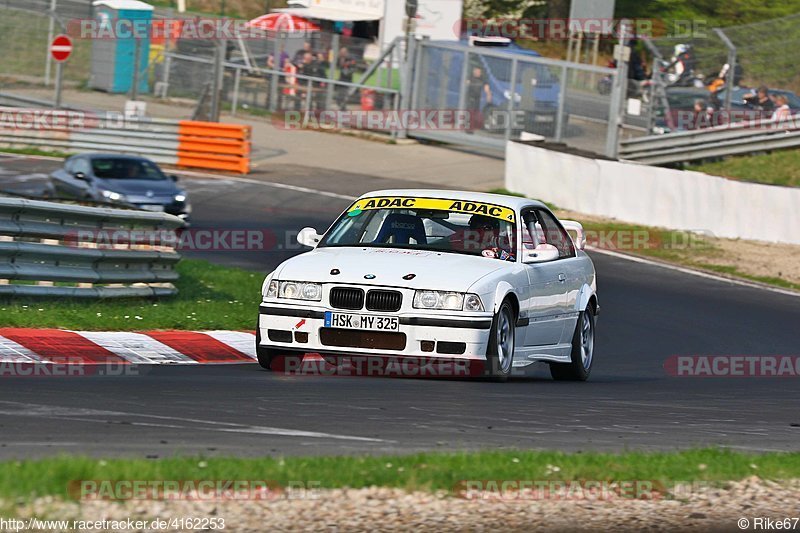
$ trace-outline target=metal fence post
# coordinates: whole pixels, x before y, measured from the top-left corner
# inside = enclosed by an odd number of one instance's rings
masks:
[[[402,110],[411,109],[412,101],[412,92],[414,84],[414,71],[413,66],[416,62],[416,55],[417,51],[416,44],[416,40],[411,36],[407,41],[407,45],[406,54],[401,77],[401,94],[394,96],[399,101],[395,103],[395,107]],[[403,139],[407,137],[407,131],[404,127],[399,133],[399,137]]]
[[[274,112],[277,110],[278,104],[278,86],[280,82],[281,75],[275,72],[272,72],[271,77],[269,99],[268,107],[269,111]],[[276,68],[280,68],[279,63],[276,64]]]
[[[140,67],[141,69],[140,61],[141,45],[141,41],[139,38],[135,38],[134,55],[133,70],[133,74],[131,96],[131,100],[137,100],[138,98]]]
[[[221,111],[221,96],[222,84],[224,73],[224,59],[226,48],[226,39],[220,39],[217,44],[215,51],[211,96],[211,110],[209,120],[212,122],[219,122]]]
[[[619,36],[619,41],[615,58],[617,62],[617,71],[612,90],[612,95],[609,112],[609,120],[607,134],[605,156],[612,158],[616,158],[618,153],[620,131],[623,124],[623,118],[625,98],[627,91],[627,72],[628,60],[625,56],[625,52],[627,32],[626,22],[620,23]]]
[[[512,122],[517,123],[513,120],[514,108],[514,95],[516,92],[516,81],[518,65],[518,61],[515,56],[512,61],[510,76],[510,92],[507,107],[506,125],[504,135],[505,141],[507,141],[511,138]]]
[[[233,93],[232,100],[232,116],[236,115],[238,107],[238,100],[240,84],[241,72],[241,68],[235,68]]]
[[[470,52],[465,50],[463,52],[463,62],[460,75],[458,103],[458,110],[464,110],[466,103],[467,83]]]
[[[564,132],[564,112],[567,80],[568,70],[566,64],[562,66],[561,82],[559,96],[556,127],[555,128],[555,142],[560,142]]]
[[[54,38],[55,20],[55,14],[57,6],[57,0],[51,0],[50,9],[51,13],[49,19],[46,62],[45,69],[45,87],[50,85],[52,59],[49,47]]]
[[[306,118],[311,111],[312,101],[312,80],[309,78],[307,81],[307,89],[305,97],[305,110]]]
[[[334,93],[337,87],[334,82],[336,69],[338,65],[339,51],[339,45],[340,41],[339,34],[335,33],[332,35],[331,46],[332,54],[328,77],[329,81],[327,88],[325,108],[328,109],[333,109],[333,103]]]
[[[732,91],[734,86],[736,62],[737,58],[737,48],[727,36],[721,28],[713,28],[713,30],[720,38],[728,49],[728,61],[729,69],[727,73],[725,101],[724,105],[726,112],[730,117],[731,107]]]

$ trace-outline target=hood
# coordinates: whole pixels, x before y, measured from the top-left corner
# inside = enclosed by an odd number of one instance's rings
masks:
[[[156,180],[116,179],[103,179],[97,184],[102,188],[130,196],[145,196],[148,191],[152,192],[153,196],[164,196],[177,194],[179,190],[175,183],[171,179]]]
[[[486,275],[514,264],[496,259],[460,254],[440,252],[381,248],[335,247],[323,247],[294,257],[286,261],[276,272],[276,279],[328,283],[388,286],[413,289],[427,289],[465,292],[478,280]],[[402,278],[409,274],[416,274],[410,281]],[[337,276],[330,273],[333,268],[341,272]],[[375,279],[365,279],[364,275],[374,275]]]

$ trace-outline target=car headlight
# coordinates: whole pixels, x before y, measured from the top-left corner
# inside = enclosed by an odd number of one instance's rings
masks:
[[[174,201],[180,203],[186,201],[186,195],[184,194],[178,194],[174,196]]]
[[[279,282],[271,279],[273,273],[270,273],[265,279],[261,289],[261,293],[263,298],[277,298]]]
[[[444,291],[439,291],[417,290],[414,296],[413,307],[417,309],[424,309],[482,311],[484,310],[480,297],[476,294]]]
[[[101,195],[106,199],[112,201],[120,201],[125,199],[124,195],[113,191],[107,190],[102,190]]]
[[[266,296],[272,298],[274,297],[286,299],[292,299],[314,301],[320,301],[322,296],[322,286],[317,283],[313,283],[290,281],[271,281],[268,287]]]

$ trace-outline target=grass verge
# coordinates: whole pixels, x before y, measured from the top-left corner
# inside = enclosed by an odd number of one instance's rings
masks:
[[[0,499],[25,499],[51,495],[67,499],[70,480],[267,480],[285,486],[292,482],[312,483],[321,488],[359,488],[377,486],[426,491],[451,490],[464,480],[589,481],[652,481],[655,489],[670,487],[677,483],[737,481],[755,475],[763,479],[783,480],[800,478],[800,453],[747,454],[717,449],[697,449],[678,452],[661,453],[629,452],[620,454],[598,453],[569,454],[543,451],[515,451],[436,454],[432,453],[398,456],[250,458],[213,458],[191,457],[150,460],[142,459],[114,459],[100,460],[82,457],[62,457],[0,463]]]
[[[66,158],[74,154],[70,153],[57,151],[43,150],[35,148],[18,148],[2,147],[0,150],[0,154],[28,155],[29,156],[44,156],[62,158]]]
[[[747,181],[781,186],[800,187],[800,150],[796,149],[774,151],[767,154],[731,157],[717,162],[705,163],[689,166],[690,169],[714,175]]]
[[[256,318],[257,308],[261,298],[260,290],[265,274],[240,269],[217,266],[204,261],[183,259],[177,266],[181,278],[175,283],[180,292],[174,297],[155,299],[144,298],[94,301],[90,303],[85,300],[60,300],[41,298],[0,298],[0,310],[4,327],[45,327],[87,330],[127,331],[157,329],[200,330],[226,329],[235,330],[253,330]]]

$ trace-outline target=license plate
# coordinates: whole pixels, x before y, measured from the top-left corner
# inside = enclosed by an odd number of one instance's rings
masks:
[[[159,212],[163,212],[165,208],[164,207],[163,205],[140,205],[141,209],[148,211]]]
[[[329,328],[352,329],[386,331],[399,331],[399,321],[398,317],[390,316],[367,315],[333,312],[329,311],[325,313],[325,321],[324,326]]]

